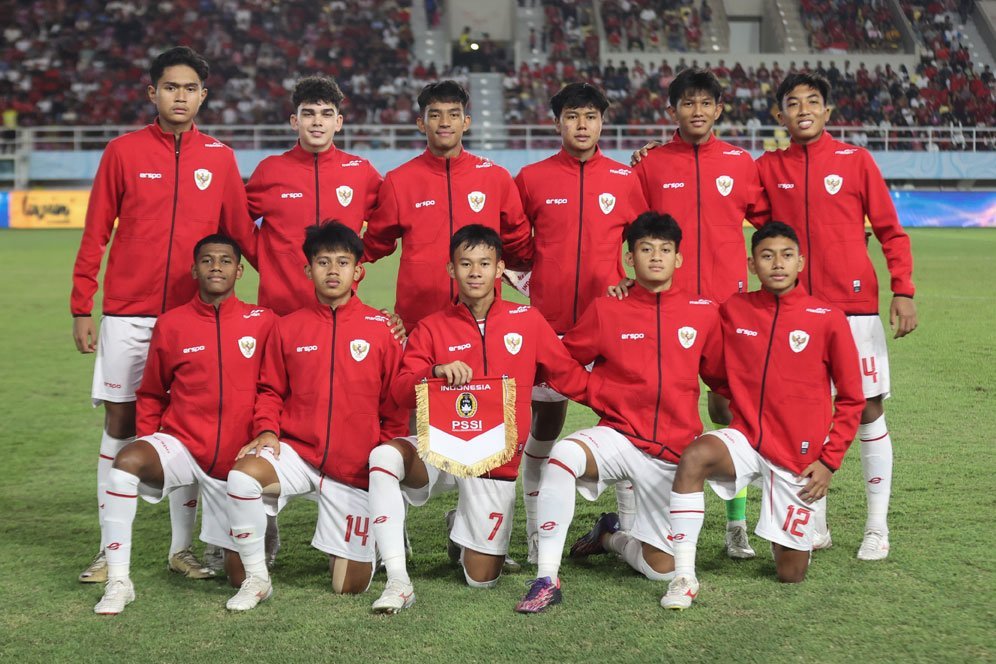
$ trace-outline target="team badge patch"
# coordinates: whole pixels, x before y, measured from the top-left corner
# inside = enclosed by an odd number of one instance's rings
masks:
[[[336,191],[337,196],[340,203],[343,207],[348,207],[353,197],[353,192],[352,188],[346,185],[342,185],[337,188]]]
[[[475,396],[469,392],[463,392],[458,397],[455,403],[456,413],[463,418],[471,418],[478,412],[478,402]]]
[[[238,342],[239,348],[244,357],[248,359],[253,357],[256,347],[256,338],[249,336],[245,336],[237,340]]]
[[[811,337],[807,332],[800,330],[792,330],[789,335],[789,340],[792,351],[798,353],[804,350],[807,346]]]
[[[358,362],[364,360],[370,349],[370,345],[366,340],[360,339],[355,339],[350,342],[350,351],[353,358]]]
[[[686,349],[691,348],[695,341],[697,336],[697,331],[694,327],[686,326],[678,329],[677,333],[679,342],[682,347]]]
[[[599,204],[602,211],[605,215],[611,213],[614,208],[616,201],[616,197],[610,193],[603,193],[599,195]]]
[[[485,206],[486,196],[483,192],[478,191],[474,191],[468,194],[468,203],[473,212],[481,212]]]
[[[210,186],[213,176],[212,172],[206,169],[198,169],[193,172],[195,183],[199,190],[205,190]]]
[[[716,185],[719,192],[722,196],[727,197],[732,192],[734,181],[731,177],[724,175],[716,178]]]
[[[836,174],[829,174],[824,179],[825,190],[831,195],[837,194],[841,188],[843,180],[842,177]]]
[[[504,342],[507,349],[512,355],[518,354],[522,346],[522,337],[519,333],[509,332],[504,337]]]

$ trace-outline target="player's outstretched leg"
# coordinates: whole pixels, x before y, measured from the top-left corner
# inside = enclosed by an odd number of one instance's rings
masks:
[[[264,541],[266,529],[266,515],[262,500],[264,483],[267,487],[280,485],[276,472],[269,462],[254,456],[247,456],[237,462],[235,467],[229,472],[227,490],[229,499],[228,506],[231,529],[236,550],[244,567],[245,577],[238,592],[227,601],[226,608],[232,611],[249,611],[270,597],[273,591],[266,560]]]
[[[887,520],[891,491],[893,456],[892,442],[885,419],[881,396],[869,398],[862,416],[862,423],[859,427],[860,453],[865,483],[868,511],[863,540],[857,554],[858,559],[866,561],[882,560],[888,556],[890,548]]]
[[[632,483],[628,481],[620,481],[615,484],[615,489],[617,504],[617,512],[619,519],[621,531],[629,532],[632,528],[635,522],[636,510],[636,502],[635,491]]]

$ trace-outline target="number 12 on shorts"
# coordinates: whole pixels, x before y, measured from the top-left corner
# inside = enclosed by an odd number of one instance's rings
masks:
[[[789,505],[787,511],[786,517],[782,527],[784,531],[798,537],[804,537],[801,527],[809,523],[812,512],[811,510],[793,505]]]
[[[345,542],[349,542],[353,536],[361,538],[361,546],[366,546],[369,533],[369,529],[370,521],[369,517],[364,517],[356,515],[346,515],[346,521]]]

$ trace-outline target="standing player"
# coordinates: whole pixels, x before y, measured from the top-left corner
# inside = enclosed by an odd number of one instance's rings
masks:
[[[722,84],[709,69],[688,68],[675,77],[668,89],[669,116],[679,127],[669,143],[647,152],[635,167],[651,209],[674,216],[684,231],[684,265],[675,273],[675,285],[683,290],[721,303],[734,293],[746,292],[747,280],[743,228],[745,218],[756,226],[768,218],[769,208],[754,161],[748,152],[715,138],[712,128],[722,113]],[[755,554],[747,538],[745,515],[746,490],[728,503],[726,543],[728,555],[733,558],[752,558]],[[725,401],[711,391],[708,396],[710,415],[720,424],[727,417]]]
[[[297,81],[292,96],[293,112],[289,123],[298,135],[297,145],[285,153],[268,157],[259,164],[247,184],[250,215],[254,219],[262,219],[258,234],[259,302],[282,316],[314,303],[314,285],[305,274],[300,248],[304,238],[304,227],[329,219],[336,219],[359,234],[374,207],[382,177],[367,160],[338,150],[333,144],[334,135],[343,127],[341,108],[344,97],[337,83],[331,77],[311,76]]]
[[[637,507],[630,534],[621,530],[617,514],[602,514],[590,533],[577,541],[570,551],[573,557],[613,551],[650,580],[670,580],[674,571],[668,519],[670,489],[682,450],[703,431],[698,411],[699,375],[718,390],[723,387],[722,339],[717,305],[672,287],[673,276],[683,261],[679,250],[682,233],[672,216],[649,212],[638,217],[626,232],[627,264],[634,268],[636,281],[625,300],[603,297],[595,300],[563,340],[570,354],[581,363],[594,362],[586,399],[601,418],[597,426],[574,433],[554,445],[539,491],[538,519],[543,525],[539,535],[537,578],[515,610],[533,614],[562,601],[558,573],[564,544],[574,513],[576,490],[592,501],[610,484],[622,481],[634,484]]]
[[[824,498],[832,478],[853,438],[864,402],[857,365],[857,353],[843,312],[808,294],[796,283],[803,264],[798,239],[790,226],[779,222],[768,222],[752,236],[750,267],[762,284],[761,290],[731,297],[721,307],[725,366],[731,401],[732,422],[730,427],[705,434],[686,448],[679,463],[669,503],[676,575],[660,603],[667,609],[688,609],[700,589],[695,574],[696,543],[704,518],[703,484],[707,479],[718,494],[727,500],[752,481],[762,482],[761,512],[755,533],[771,542],[778,580],[797,584],[805,579],[812,547],[814,503]],[[831,398],[831,380],[837,389],[836,399]]]
[[[446,268],[458,287],[457,299],[443,310],[426,317],[412,333],[406,346],[402,368],[391,389],[400,406],[415,407],[415,383],[431,377],[446,379],[448,385],[462,385],[477,378],[508,376],[527,389],[516,389],[515,412],[516,422],[529,422],[530,389],[536,378],[549,381],[555,389],[575,399],[583,396],[589,374],[570,357],[548,323],[536,309],[501,300],[495,289],[504,268],[501,239],[495,230],[476,223],[457,230],[451,241],[451,259]],[[415,603],[415,594],[406,567],[404,539],[405,502],[420,507],[435,495],[456,488],[460,494],[449,539],[463,549],[460,557],[468,586],[480,588],[494,588],[500,575],[510,539],[519,462],[527,433],[525,425],[520,428],[515,456],[506,463],[478,477],[458,478],[422,461],[416,451],[414,437],[396,439],[374,449],[369,456],[372,529],[387,572],[387,586],[373,605],[374,612],[395,613]]]
[[[135,391],[140,382],[153,328],[160,314],[189,301],[197,292],[196,282],[187,278],[188,258],[199,238],[220,228],[242,246],[253,246],[253,228],[247,219],[245,192],[232,149],[199,131],[193,121],[208,92],[203,83],[210,72],[206,61],[188,47],[176,47],[159,54],[152,63],[147,95],[158,111],[157,120],[145,128],[114,139],[107,145],[94,180],[82,239],[74,267],[71,303],[74,342],[81,353],[96,353],[92,398],[94,405],[104,403],[105,418],[98,463],[98,505],[101,509],[111,463],[120,449],[135,438]],[[174,490],[170,495],[170,511],[173,535],[169,553],[170,569],[198,579],[208,574],[189,551],[197,502],[196,486]],[[99,341],[91,314],[101,261],[117,219],[117,225],[104,277],[103,310]],[[103,541],[99,552],[79,578],[81,582],[104,582],[107,575]]]
[[[787,150],[766,153],[759,158],[758,166],[776,218],[789,220],[798,234],[809,265],[801,280],[811,294],[845,311],[859,352],[864,394],[867,400],[858,431],[868,506],[864,537],[856,557],[862,560],[879,560],[888,557],[889,547],[887,519],[891,487],[893,456],[891,438],[885,421],[883,401],[890,393],[889,362],[884,330],[879,314],[877,276],[868,254],[865,218],[881,245],[891,278],[890,324],[895,330],[894,339],[910,334],[918,325],[912,277],[913,262],[909,238],[900,225],[887,186],[868,151],[834,140],[824,129],[830,115],[830,84],[820,75],[801,73],[787,76],[778,88],[779,118],[790,134],[792,143]],[[828,548],[831,542],[824,511],[819,511],[818,548]]]
[[[259,373],[261,352],[275,320],[271,311],[241,302],[234,295],[236,281],[242,277],[241,250],[229,237],[215,234],[203,238],[195,245],[192,273],[200,291],[191,301],[162,315],[154,329],[143,379],[137,394],[137,429],[143,437],[124,446],[114,459],[103,501],[102,538],[107,543],[108,577],[104,595],[93,611],[99,614],[118,614],[136,597],[129,573],[133,523],[136,513],[138,495],[153,503],[182,487],[199,487],[203,502],[201,539],[208,544],[233,550],[226,511],[225,480],[240,447],[249,436],[255,383]]]
[[[507,171],[490,161],[473,155],[462,148],[462,136],[470,128],[471,118],[465,111],[470,98],[465,89],[455,81],[447,80],[426,85],[418,96],[419,115],[416,124],[427,139],[427,148],[424,153],[387,174],[364,236],[365,260],[375,261],[394,252],[399,237],[403,245],[397,280],[396,311],[409,331],[424,317],[446,307],[456,296],[455,286],[446,272],[450,239],[457,230],[471,223],[482,224],[499,232],[508,259],[522,266],[532,259],[531,231],[514,184]]]
[[[515,179],[526,214],[534,230],[535,256],[529,287],[530,300],[560,336],[573,326],[595,298],[605,293],[607,287],[626,277],[620,261],[623,234],[629,222],[648,209],[639,181],[628,167],[605,156],[597,146],[609,101],[599,89],[587,83],[571,83],[560,90],[549,102],[564,147],[557,154],[524,168]],[[536,563],[536,503],[542,469],[562,429],[567,411],[568,399],[543,385],[533,388],[532,424],[523,459],[523,486],[530,563]],[[632,525],[631,501],[621,498],[619,514],[625,531]]]
[[[267,514],[276,515],[292,498],[318,493],[318,521],[312,545],[328,555],[333,590],[337,593],[363,593],[372,578],[375,549],[370,530],[367,459],[373,446],[407,432],[407,414],[394,404],[388,387],[401,361],[401,345],[386,324],[388,318],[360,301],[351,291],[360,276],[358,265],[363,252],[362,240],[349,228],[333,221],[307,228],[303,249],[317,300],[312,305],[280,319],[264,350],[253,424],[255,438],[239,451],[237,463],[228,476],[229,513],[234,541],[246,573],[239,592],[227,601],[228,610],[248,611],[273,593],[264,548]]]

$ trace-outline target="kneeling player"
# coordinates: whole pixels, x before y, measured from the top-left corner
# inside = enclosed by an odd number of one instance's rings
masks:
[[[731,398],[732,426],[703,435],[684,451],[669,500],[676,575],[660,603],[667,609],[687,609],[700,589],[694,570],[696,543],[704,518],[703,484],[707,479],[718,495],[727,500],[748,484],[759,479],[762,485],[762,506],[755,533],[771,542],[779,581],[796,583],[804,580],[813,544],[813,503],[822,499],[854,436],[864,403],[855,346],[844,313],[807,294],[796,279],[804,264],[796,234],[786,223],[768,222],[752,236],[749,269],[758,276],[763,289],[731,297],[721,308],[725,363]],[[838,390],[835,401],[831,397],[831,379]]]
[[[372,527],[389,579],[381,597],[372,604],[374,612],[395,613],[412,605],[416,596],[406,569],[404,541],[405,502],[420,507],[433,496],[448,490],[460,490],[450,540],[463,549],[460,557],[468,585],[481,588],[494,588],[500,575],[510,539],[519,463],[529,429],[531,388],[539,380],[547,380],[555,390],[573,399],[583,396],[589,374],[570,357],[550,325],[536,309],[501,300],[496,294],[496,281],[504,270],[499,233],[477,223],[460,228],[451,238],[448,270],[457,287],[458,297],[447,308],[423,319],[409,337],[401,371],[391,391],[401,406],[415,407],[415,383],[431,377],[446,379],[447,385],[463,385],[476,378],[508,376],[516,381],[515,413],[518,437],[515,455],[506,463],[482,475],[460,479],[419,459],[413,438],[400,438],[375,448],[370,455],[370,507],[374,518]]]
[[[576,490],[589,500],[596,500],[606,487],[619,481],[631,482],[636,493],[636,519],[629,534],[622,530],[616,514],[603,514],[591,532],[572,546],[572,557],[613,551],[650,580],[670,580],[674,567],[669,536],[667,510],[671,484],[683,449],[703,431],[698,412],[699,374],[715,389],[723,388],[723,357],[717,305],[671,286],[673,275],[683,260],[679,252],[682,232],[674,218],[649,211],[638,218],[625,232],[628,249],[625,260],[635,270],[635,282],[625,300],[606,297],[595,300],[563,341],[568,350],[580,363],[594,362],[586,400],[601,417],[597,426],[574,433],[555,444],[540,486],[538,505],[538,577],[515,610],[533,614],[562,601],[558,573],[564,544],[574,511]]]
[[[366,462],[371,449],[380,442],[407,432],[407,413],[395,406],[387,388],[401,361],[401,343],[393,337],[384,314],[362,303],[351,291],[361,274],[358,262],[363,253],[362,242],[353,230],[335,221],[307,227],[303,249],[308,263],[306,271],[316,290],[315,304],[279,319],[264,351],[253,425],[256,437],[242,449],[228,478],[229,512],[234,540],[246,573],[239,592],[227,601],[228,610],[248,611],[273,593],[265,558],[264,541],[267,514],[275,515],[293,498],[315,493],[318,500],[318,521],[312,545],[328,555],[333,590],[337,593],[360,593],[369,586],[376,554],[368,514],[368,476]]]
[[[239,301],[234,295],[235,281],[242,276],[241,251],[234,241],[222,235],[209,235],[195,245],[193,273],[200,290],[193,300],[162,315],[153,331],[148,359],[137,395],[137,430],[145,436],[125,446],[115,457],[103,503],[102,535],[107,543],[108,576],[104,596],[93,609],[97,614],[118,614],[136,597],[129,575],[132,529],[139,495],[153,503],[181,487],[200,486],[203,507],[201,541],[231,551],[224,482],[239,447],[249,435],[261,354],[258,349],[267,339],[276,318],[270,311]]]

